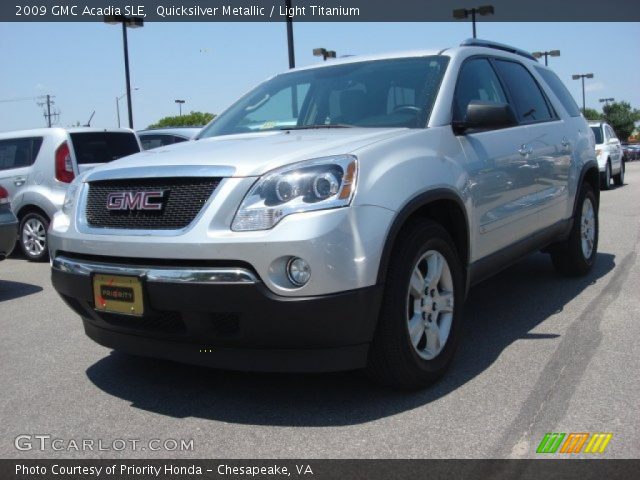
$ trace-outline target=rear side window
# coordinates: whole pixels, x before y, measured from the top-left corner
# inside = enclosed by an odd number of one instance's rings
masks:
[[[553,71],[539,67],[535,67],[538,72],[557,97],[569,114],[570,116],[575,117],[580,116],[580,110],[574,99],[564,84]]]
[[[602,128],[599,126],[591,126],[591,129],[594,134],[596,144],[600,144],[604,143],[603,134]]]
[[[4,140],[0,140],[0,170],[6,170],[15,168],[28,167],[34,163],[43,141],[43,137],[28,137],[26,138],[21,138]]]
[[[530,73],[522,64],[512,61],[496,60],[495,63],[499,73],[512,97],[512,105],[520,122],[523,123],[532,123],[552,120],[552,115],[544,97],[539,87]]]
[[[131,133],[121,132],[79,132],[70,134],[76,158],[78,164],[106,163],[140,151],[140,149],[135,135]]]
[[[139,137],[142,144],[143,149],[147,150],[164,146],[183,142],[187,140],[186,138],[168,134],[151,134],[149,135],[140,135]]]
[[[467,107],[471,101],[476,100],[486,101],[498,103],[507,103],[506,97],[499,80],[495,72],[487,59],[481,58],[466,61],[460,72],[456,88],[454,101],[453,116],[454,121],[463,121],[466,113]]]

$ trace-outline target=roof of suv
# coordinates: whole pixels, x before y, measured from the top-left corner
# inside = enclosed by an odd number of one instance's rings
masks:
[[[474,52],[488,54],[499,54],[509,58],[513,58],[530,63],[534,63],[538,64],[538,60],[530,53],[512,46],[486,40],[476,39],[467,39],[460,44],[460,46],[454,47],[434,49],[424,49],[358,56],[347,56],[333,59],[329,62],[324,62],[294,69],[294,71],[300,71],[328,67],[334,65],[390,59],[406,58],[410,58],[441,55],[445,53],[449,56],[453,57],[461,53],[466,53],[472,48]]]

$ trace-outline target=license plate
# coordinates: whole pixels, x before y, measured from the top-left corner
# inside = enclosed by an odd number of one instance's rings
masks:
[[[96,274],[93,277],[93,289],[95,306],[96,310],[106,312],[130,315],[135,316],[142,316],[144,312],[143,292],[141,279],[136,277]]]

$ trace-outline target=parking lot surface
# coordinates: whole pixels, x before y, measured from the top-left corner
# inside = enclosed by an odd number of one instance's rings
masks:
[[[63,304],[50,285],[48,264],[27,263],[18,253],[0,264],[0,457],[5,458],[206,458],[509,458],[536,457],[535,451],[546,432],[609,432],[614,434],[602,458],[640,458],[640,374],[640,161],[627,166],[626,185],[601,194],[599,258],[589,277],[568,280],[555,274],[548,255],[534,254],[472,290],[466,307],[464,335],[449,375],[431,388],[415,393],[389,391],[372,385],[360,372],[314,375],[253,374],[218,371],[120,354],[99,346],[85,337],[80,320]],[[41,449],[35,440],[29,450],[17,450],[14,439],[21,435],[49,435],[61,450]],[[149,450],[149,440],[193,440],[191,451]],[[87,440],[102,441],[103,450],[74,448],[72,443]],[[136,449],[114,450],[118,439],[139,441]]]

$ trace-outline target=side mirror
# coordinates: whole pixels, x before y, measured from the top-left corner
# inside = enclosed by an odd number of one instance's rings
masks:
[[[473,100],[468,104],[465,116],[464,121],[454,123],[454,128],[461,132],[470,129],[476,130],[495,129],[508,127],[517,125],[517,120],[513,111],[509,104],[476,100]]]

